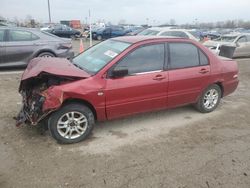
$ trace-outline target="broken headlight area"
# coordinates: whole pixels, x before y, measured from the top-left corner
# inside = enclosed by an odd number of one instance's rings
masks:
[[[55,109],[51,109],[43,110],[43,106],[46,100],[46,96],[45,94],[48,89],[52,86],[61,85],[61,84],[70,82],[76,80],[76,78],[71,78],[51,75],[49,74],[42,74],[37,77],[28,79],[21,82],[19,89],[19,91],[22,96],[22,106],[20,111],[16,118],[16,126],[20,126],[22,124],[27,124],[36,125],[50,113]]]

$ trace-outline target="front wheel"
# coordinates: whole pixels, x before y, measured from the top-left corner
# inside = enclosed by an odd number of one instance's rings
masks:
[[[214,84],[210,86],[203,92],[195,106],[196,106],[197,110],[203,113],[207,113],[211,112],[216,109],[216,108],[220,102],[220,100],[222,95],[221,89],[218,85]]]
[[[48,126],[50,132],[53,138],[57,140],[59,143],[68,144],[80,142],[88,137],[92,131],[95,121],[93,113],[87,106],[80,104],[75,103],[71,103],[62,107],[62,108],[52,114],[49,119]]]

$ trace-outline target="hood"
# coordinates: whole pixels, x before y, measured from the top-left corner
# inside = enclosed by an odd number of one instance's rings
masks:
[[[231,42],[229,42],[217,41],[210,40],[205,42],[202,44],[208,47],[216,47],[219,43],[220,47],[222,45],[233,45],[233,43]]]
[[[22,76],[22,81],[33,77],[37,77],[39,74],[44,73],[48,73],[52,75],[63,76],[67,77],[86,78],[90,77],[91,75],[86,72],[85,71],[78,68],[69,61],[69,60],[61,58],[35,58],[30,61],[30,62],[27,67]]]

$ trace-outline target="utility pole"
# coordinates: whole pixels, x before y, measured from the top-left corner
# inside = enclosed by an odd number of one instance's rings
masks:
[[[48,0],[48,7],[49,19],[49,23],[51,23],[51,18],[50,5],[50,0]]]

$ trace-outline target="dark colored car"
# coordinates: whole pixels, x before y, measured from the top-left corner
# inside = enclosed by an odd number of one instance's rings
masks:
[[[120,37],[102,42],[87,50],[74,58],[72,63],[64,59],[51,58],[35,59],[30,63],[23,75],[19,90],[23,97],[23,106],[20,113],[17,118],[17,125],[24,123],[35,125],[40,122],[47,122],[51,135],[58,141],[62,143],[73,143],[78,142],[86,138],[91,132],[96,121],[108,120],[133,114],[176,107],[189,104],[194,104],[199,111],[203,113],[213,112],[219,104],[221,98],[226,96],[233,92],[237,87],[238,83],[238,67],[236,62],[231,59],[221,59],[204,46],[190,39],[149,37],[142,36],[138,37],[129,36],[131,37]]]
[[[22,66],[26,66],[31,59],[37,57],[54,57],[73,58],[74,54],[72,47],[71,40],[67,39],[62,39],[51,34],[34,29],[23,28],[5,27],[0,27],[0,67]]]
[[[70,38],[74,39],[77,38],[81,37],[81,32],[68,26],[60,24],[52,26],[46,28],[42,28],[42,30],[50,33],[55,35],[59,37]]]
[[[93,39],[100,40],[112,38],[126,35],[128,31],[127,31],[122,27],[116,26],[112,26],[114,27],[107,27],[98,29],[94,31],[92,31],[92,35]]]

